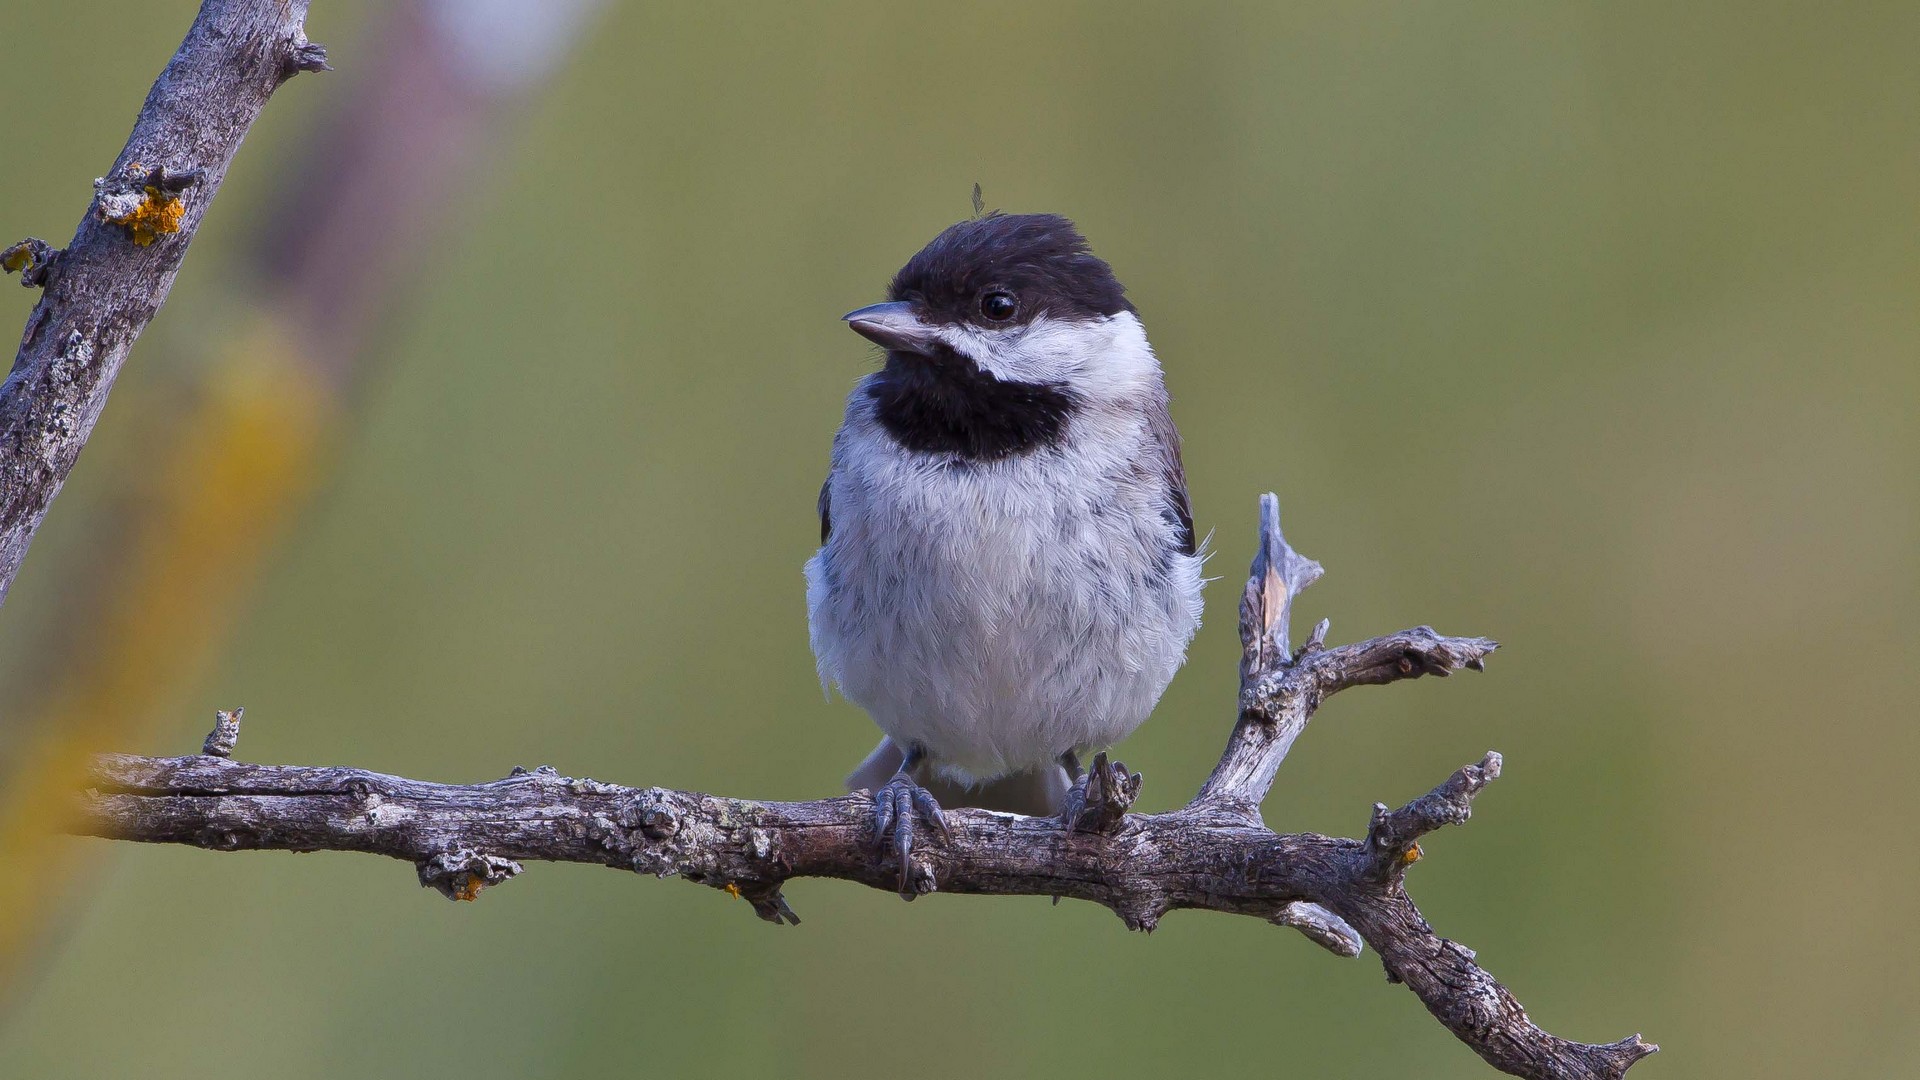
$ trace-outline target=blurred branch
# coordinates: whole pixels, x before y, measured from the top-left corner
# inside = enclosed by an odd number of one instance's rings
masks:
[[[1068,897],[1107,905],[1132,929],[1150,930],[1170,910],[1190,908],[1249,915],[1294,928],[1337,955],[1356,956],[1363,942],[1380,954],[1390,980],[1408,985],[1442,1024],[1494,1066],[1513,1075],[1554,1080],[1616,1078],[1657,1048],[1635,1036],[1606,1046],[1569,1042],[1535,1027],[1508,990],[1475,963],[1473,952],[1436,935],[1403,890],[1406,870],[1421,857],[1418,838],[1446,824],[1466,821],[1472,798],[1499,773],[1500,757],[1492,753],[1396,811],[1377,804],[1365,839],[1273,833],[1261,821],[1257,808],[1294,739],[1325,698],[1349,687],[1481,668],[1495,641],[1442,636],[1424,627],[1332,649],[1323,647],[1324,622],[1296,655],[1285,650],[1285,609],[1320,569],[1287,546],[1270,494],[1263,499],[1260,550],[1249,582],[1241,625],[1246,651],[1240,716],[1220,764],[1190,805],[1160,814],[1125,813],[1139,782],[1121,766],[1095,765],[1112,794],[1089,800],[1105,809],[1074,817],[1083,826],[974,809],[947,810],[948,839],[912,856],[911,891]],[[97,757],[73,829],[84,835],[224,850],[359,851],[413,862],[423,884],[462,901],[521,872],[521,860],[589,863],[693,881],[742,897],[768,922],[799,923],[780,890],[793,877],[837,878],[892,892],[899,883],[890,853],[872,843],[870,797],[864,793],[799,803],[761,802],[659,788],[638,789],[562,775],[547,767],[476,785],[443,785],[348,768],[254,765],[212,753],[177,758]],[[240,718],[223,712],[210,746],[231,753]]]
[[[0,390],[0,603],[7,593],[41,521],[79,456],[133,343],[165,301],[179,265],[246,132],[277,87],[297,72],[324,69],[326,53],[303,34],[308,0],[205,0],[185,39],[150,91],[127,143],[108,174],[95,182],[95,199],[64,252],[30,240],[9,249],[3,263],[46,291],[29,318],[13,368]]]

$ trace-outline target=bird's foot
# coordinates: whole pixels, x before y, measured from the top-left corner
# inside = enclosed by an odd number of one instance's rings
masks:
[[[1122,762],[1109,762],[1105,751],[1095,755],[1090,771],[1076,779],[1066,798],[1060,818],[1062,826],[1068,831],[1109,832],[1124,816],[1139,793],[1142,781],[1142,774],[1130,772]]]
[[[917,817],[933,828],[944,841],[950,834],[940,806],[929,791],[915,782],[903,770],[874,794],[874,842],[876,847],[884,847],[890,830],[892,834],[892,849],[899,864],[898,888],[901,895],[909,900],[919,893],[932,890],[933,882],[930,876],[918,881],[914,881],[912,856]]]

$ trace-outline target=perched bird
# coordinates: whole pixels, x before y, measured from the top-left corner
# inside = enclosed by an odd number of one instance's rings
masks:
[[[1065,217],[993,213],[952,225],[910,259],[892,280],[888,300],[846,314],[851,329],[885,349],[884,367],[860,380],[848,400],[818,503],[822,546],[806,566],[810,635],[821,678],[869,713],[886,736],[846,782],[874,792],[876,841],[892,831],[905,891],[916,816],[944,833],[940,802],[1050,815],[1085,797],[1079,755],[1118,741],[1143,723],[1182,662],[1201,615],[1202,572],[1180,453],[1159,365],[1120,282]]]

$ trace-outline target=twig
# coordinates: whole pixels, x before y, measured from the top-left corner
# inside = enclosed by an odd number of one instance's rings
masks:
[[[229,758],[236,747],[240,731],[240,724],[244,714],[244,707],[231,710],[221,710],[216,713],[215,727],[204,740],[202,754],[223,758]]]
[[[1363,950],[1363,941],[1357,932],[1341,918],[1320,905],[1304,901],[1294,901],[1283,906],[1271,920],[1277,924],[1297,929],[1311,940],[1334,953],[1347,958],[1359,957]]]
[[[165,301],[180,263],[245,134],[277,87],[295,72],[325,68],[325,50],[306,40],[303,27],[309,0],[205,0],[185,39],[152,88],[123,150],[108,173],[95,182],[94,199],[67,248],[60,252],[31,238],[8,249],[0,264],[46,290],[29,317],[11,373],[0,388],[0,604],[4,600],[36,531],[79,456],[133,343]]]
[[[1259,501],[1259,543],[1240,605],[1240,631],[1243,648],[1241,671],[1243,692],[1255,676],[1273,670],[1289,657],[1288,639],[1292,600],[1324,573],[1320,564],[1303,556],[1286,543],[1280,526],[1278,498],[1274,493],[1266,493]],[[1316,631],[1323,640],[1324,628]]]
[[[946,811],[949,839],[914,854],[915,892],[1042,895],[1086,900],[1111,908],[1132,928],[1151,931],[1167,911],[1189,907],[1252,916],[1295,929],[1336,955],[1357,956],[1365,943],[1380,956],[1390,980],[1406,984],[1445,1026],[1492,1065],[1513,1075],[1550,1080],[1617,1078],[1656,1047],[1635,1037],[1605,1046],[1569,1042],[1535,1027],[1509,992],[1475,962],[1472,952],[1433,933],[1403,889],[1420,835],[1467,818],[1469,800],[1500,773],[1495,753],[1396,811],[1377,805],[1365,840],[1271,832],[1260,821],[1257,809],[1292,741],[1324,699],[1349,687],[1481,667],[1494,641],[1441,636],[1424,627],[1335,648],[1323,648],[1324,625],[1294,658],[1286,649],[1285,608],[1319,569],[1285,544],[1274,504],[1262,517],[1261,551],[1250,580],[1241,714],[1219,766],[1189,806],[1156,815],[1125,812],[1139,781],[1122,766],[1097,762],[1098,788],[1087,799],[1094,829],[1065,829],[1058,821],[961,808]],[[798,923],[780,890],[795,877],[837,878],[893,892],[899,868],[872,845],[870,797],[863,793],[799,803],[761,802],[659,788],[639,789],[567,777],[547,767],[476,785],[441,785],[352,769],[254,765],[208,755],[165,759],[109,755],[97,758],[74,831],[100,837],[228,850],[362,851],[413,862],[423,883],[459,900],[519,873],[521,861],[582,862],[689,880],[739,896],[767,921]]]

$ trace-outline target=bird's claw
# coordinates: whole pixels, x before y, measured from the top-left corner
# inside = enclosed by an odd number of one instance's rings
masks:
[[[1076,780],[1067,795],[1060,817],[1061,825],[1068,831],[1107,832],[1121,820],[1137,796],[1142,782],[1141,774],[1130,772],[1124,763],[1108,761],[1107,755],[1103,752],[1096,755],[1088,772]]]
[[[913,864],[911,858],[916,830],[915,817],[922,819],[936,831],[943,841],[951,836],[941,808],[930,792],[916,783],[905,772],[897,775],[874,794],[874,840],[876,847],[885,845],[890,829],[892,834],[892,849],[899,866],[898,888],[902,896],[911,899],[915,892],[910,886]]]

